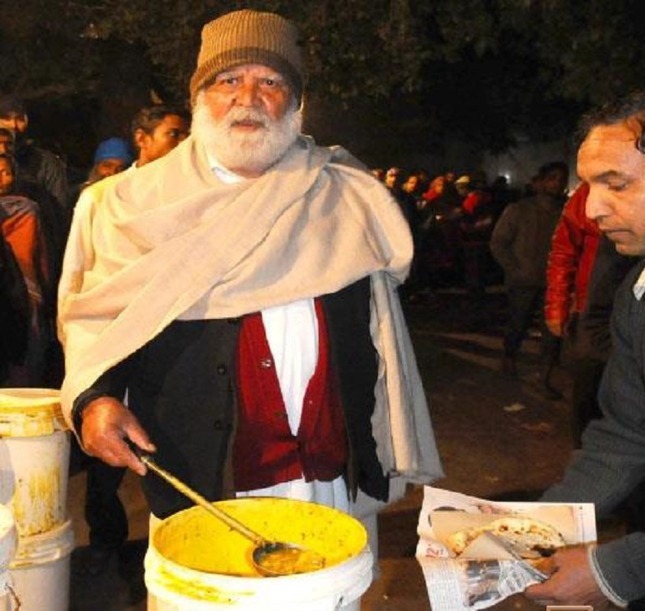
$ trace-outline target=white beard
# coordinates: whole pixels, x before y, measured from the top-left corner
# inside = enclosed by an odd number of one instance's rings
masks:
[[[227,169],[233,172],[243,174],[261,174],[283,156],[301,132],[302,124],[302,113],[296,108],[289,108],[281,120],[273,120],[262,111],[255,109],[236,107],[231,108],[223,119],[215,121],[203,95],[201,91],[197,96],[192,117],[191,134],[204,145],[208,153]],[[252,133],[237,133],[231,126],[237,121],[250,120],[259,122],[264,126]]]

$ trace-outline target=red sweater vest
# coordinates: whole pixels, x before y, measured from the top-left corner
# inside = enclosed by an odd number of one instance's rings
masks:
[[[306,480],[331,481],[344,472],[348,457],[347,441],[344,420],[336,378],[330,364],[328,331],[321,304],[316,300],[315,305],[318,324],[319,345],[316,369],[308,384],[304,399],[300,426],[295,436],[291,432],[273,360],[260,313],[245,316],[241,325],[237,356],[238,421],[233,450],[233,470],[236,490],[243,491],[263,488],[302,477]]]

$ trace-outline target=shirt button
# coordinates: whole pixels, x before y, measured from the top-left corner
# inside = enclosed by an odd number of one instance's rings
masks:
[[[264,358],[260,360],[260,367],[266,369],[270,368],[273,366],[273,362],[271,358]]]
[[[222,430],[224,427],[223,422],[220,420],[216,420],[214,423],[214,429],[217,430]]]
[[[224,375],[227,373],[227,369],[226,365],[222,364],[219,364],[216,370],[219,375]]]

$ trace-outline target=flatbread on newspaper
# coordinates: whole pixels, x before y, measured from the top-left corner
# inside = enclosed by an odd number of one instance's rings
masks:
[[[457,531],[449,535],[446,542],[448,546],[456,555],[460,555],[472,542],[485,532],[489,532],[504,540],[519,556],[528,559],[535,559],[549,555],[557,548],[565,545],[565,541],[561,533],[551,525],[536,519],[524,516],[505,516],[494,520],[483,526],[473,527]]]

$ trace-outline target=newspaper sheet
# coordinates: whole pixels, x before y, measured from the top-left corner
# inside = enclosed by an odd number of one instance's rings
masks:
[[[419,536],[416,557],[422,567],[432,611],[456,611],[460,609],[483,609],[493,606],[509,596],[521,592],[530,585],[545,579],[549,571],[549,558],[557,546],[596,541],[596,526],[594,506],[590,503],[568,504],[513,502],[496,502],[426,486],[417,529]]]

